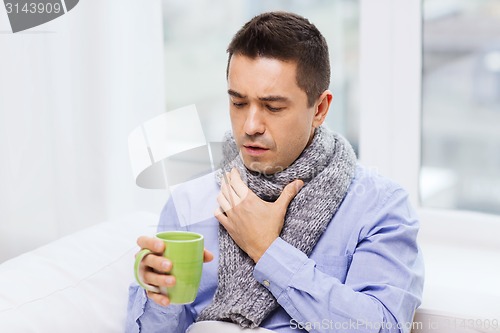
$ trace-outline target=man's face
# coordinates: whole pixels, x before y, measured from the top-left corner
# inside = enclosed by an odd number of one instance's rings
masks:
[[[230,60],[228,75],[228,88],[230,107],[230,115],[233,133],[235,140],[245,165],[249,170],[270,174],[284,170],[296,160],[312,138],[315,128],[320,124],[315,117],[316,104],[308,108],[306,93],[296,83],[296,63],[261,57],[252,58],[235,54]]]

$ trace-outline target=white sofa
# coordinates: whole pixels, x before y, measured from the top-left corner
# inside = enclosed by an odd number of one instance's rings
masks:
[[[158,216],[150,213],[138,212],[81,231],[10,260],[0,265],[0,332],[19,333],[49,332],[54,333],[116,333],[124,331],[129,284],[133,281],[133,268],[134,254],[138,249],[134,243],[140,234],[155,234]],[[490,256],[477,255],[462,248],[452,249],[422,244],[425,252],[434,254],[426,257],[427,278],[422,307],[418,310],[415,319],[422,326],[415,326],[414,333],[447,333],[500,332],[500,327],[486,327],[485,323],[500,319],[500,294],[496,287],[498,264],[496,253]],[[470,280],[478,280],[470,270],[463,270],[465,264],[492,264],[487,286],[476,285],[476,290],[467,292],[464,287],[468,285],[459,281],[470,275]],[[475,326],[465,325],[470,318],[483,318]],[[481,293],[478,288],[490,290],[487,294]]]
[[[123,333],[124,329],[129,285],[133,280],[133,268],[134,254],[138,250],[134,242],[140,234],[155,234],[159,216],[150,213],[138,212],[108,222],[102,223],[60,239],[42,247],[0,264],[0,332],[19,333],[44,332],[63,333]]]

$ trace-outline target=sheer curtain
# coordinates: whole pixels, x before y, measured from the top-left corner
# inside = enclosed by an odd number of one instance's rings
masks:
[[[161,0],[140,1],[136,0],[86,0],[80,2],[73,10],[53,21],[25,32],[11,34],[6,12],[0,7],[0,262],[74,231],[135,210],[147,210],[158,213],[168,195],[165,191],[142,190],[136,187],[130,168],[127,144],[127,136],[136,126],[164,111],[164,87]]]

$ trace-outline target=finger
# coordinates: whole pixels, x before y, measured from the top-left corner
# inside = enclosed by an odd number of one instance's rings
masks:
[[[214,211],[214,215],[216,218],[220,215],[228,216],[227,215],[227,214],[223,211],[221,207],[219,207]]]
[[[147,294],[148,297],[156,303],[163,306],[167,306],[171,303],[170,302],[169,298],[165,295],[148,291]]]
[[[175,277],[171,275],[159,274],[152,271],[146,271],[144,274],[143,278],[145,283],[148,284],[155,286],[162,287],[173,287],[175,284]]]
[[[220,192],[217,198],[217,201],[219,205],[221,210],[226,213],[228,213],[231,209],[232,206],[231,205],[224,195],[221,193]]]
[[[242,199],[237,194],[232,186],[228,184],[223,184],[225,185],[221,187],[221,191],[223,192],[225,196],[231,204],[233,208],[240,204]]]
[[[223,210],[219,207],[214,213],[214,215],[219,222],[223,225],[226,225],[228,222],[228,218],[226,213],[222,211]]]
[[[231,171],[230,176],[230,183],[231,187],[235,192],[237,196],[241,199],[244,199],[248,193],[249,189],[246,185],[241,178],[239,173],[237,169],[233,168]]]
[[[283,190],[280,196],[276,201],[279,205],[281,205],[286,208],[287,208],[290,203],[300,190],[303,187],[304,183],[302,180],[295,180],[287,185]]]
[[[221,192],[231,205],[233,206],[239,202],[239,199],[236,194],[226,182],[224,179],[221,184]]]
[[[230,177],[228,173],[223,173],[224,179],[221,185],[221,190],[223,190],[223,193],[226,198],[231,205],[231,207],[235,207],[236,202],[235,201],[235,194],[231,193],[232,191],[229,184],[230,184]]]
[[[158,272],[166,273],[170,272],[170,271],[172,267],[172,263],[167,259],[165,257],[153,254],[150,254],[145,256],[143,260],[144,265],[157,271]]]
[[[215,216],[220,223],[225,229],[229,231],[228,229],[230,226],[230,221],[229,219],[225,213],[223,213]]]
[[[165,244],[160,239],[153,237],[145,236],[141,236],[137,239],[137,243],[140,248],[144,249],[148,249],[153,252],[156,253],[163,253],[165,249]]]
[[[203,261],[204,263],[211,262],[214,258],[214,257],[213,253],[206,249],[204,249],[203,257]]]

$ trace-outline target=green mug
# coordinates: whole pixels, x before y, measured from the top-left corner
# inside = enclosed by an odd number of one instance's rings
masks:
[[[165,249],[163,256],[171,261],[172,267],[169,274],[173,275],[177,281],[172,288],[161,287],[161,288],[144,283],[141,276],[141,263],[145,256],[152,253],[149,249],[143,249],[137,254],[134,267],[135,279],[141,287],[149,291],[165,294],[169,297],[171,304],[186,304],[194,301],[198,291],[202,273],[204,245],[204,239],[202,235],[194,232],[176,231],[167,231],[156,234],[156,237],[165,242]]]

